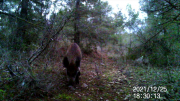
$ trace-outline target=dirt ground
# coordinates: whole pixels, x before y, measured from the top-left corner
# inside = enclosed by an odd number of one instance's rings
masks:
[[[127,72],[128,66],[121,66],[115,61],[107,56],[106,53],[100,52],[94,52],[88,55],[84,54],[81,62],[81,69],[80,84],[75,86],[76,87],[71,88],[67,86],[66,72],[65,68],[63,68],[61,63],[59,62],[53,64],[49,64],[46,69],[42,72],[41,70],[37,70],[37,72],[41,72],[39,77],[41,78],[39,79],[44,79],[44,81],[42,81],[45,85],[43,89],[46,93],[43,98],[36,98],[39,100],[53,100],[58,101],[65,100],[76,101],[82,100],[86,101],[87,100],[92,101],[96,101],[100,100],[105,101],[115,101],[128,100],[131,94],[132,88],[128,80],[133,79],[133,78],[130,73]]]

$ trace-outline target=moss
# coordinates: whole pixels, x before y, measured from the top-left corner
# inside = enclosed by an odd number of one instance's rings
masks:
[[[67,100],[72,100],[73,99],[72,96],[65,94],[59,94],[53,98],[56,98],[54,99]]]

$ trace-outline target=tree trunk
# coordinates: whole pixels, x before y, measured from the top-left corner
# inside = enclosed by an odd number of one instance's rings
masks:
[[[22,48],[22,45],[24,42],[26,30],[26,26],[27,27],[25,22],[23,20],[19,19],[18,20],[18,24],[16,32],[15,41],[14,45],[15,43],[15,50],[22,50],[23,46]],[[28,10],[28,6],[29,0],[22,0],[21,4],[20,7],[21,5],[20,18],[27,20]]]
[[[74,30],[75,31],[74,38],[74,42],[78,44],[79,46],[80,41],[80,37],[79,24],[80,16],[79,12],[79,8],[80,0],[77,0],[76,3],[75,13],[75,17]]]

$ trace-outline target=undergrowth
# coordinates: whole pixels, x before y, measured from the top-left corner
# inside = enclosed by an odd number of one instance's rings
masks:
[[[149,91],[150,92],[144,91],[142,92],[144,93],[148,93],[150,94],[159,93],[161,98],[156,98],[152,95],[153,98],[149,98],[152,100],[180,100],[180,68],[178,67],[168,68],[167,66],[166,68],[152,67],[133,67],[133,66],[129,68],[133,71],[133,75],[135,78],[130,81],[133,82],[134,82],[133,87],[147,87],[145,88],[152,87],[157,87],[157,88],[154,93],[153,90]],[[132,91],[132,97],[130,98],[134,99],[134,97],[133,95],[137,93],[133,92]],[[164,90],[165,91],[156,90],[160,87],[161,90],[163,89],[161,88],[162,86]],[[138,98],[140,99],[135,99],[138,100],[145,100],[142,98]]]
[[[149,100],[176,100],[180,100],[180,71],[179,67],[168,67],[164,68],[145,66],[130,66],[131,62],[127,61],[123,62],[123,60],[113,56],[109,58],[106,54],[100,54],[96,52],[88,55],[84,55],[82,60],[81,69],[80,84],[76,86],[74,90],[69,89],[67,86],[66,72],[61,63],[62,59],[58,57],[59,58],[51,58],[54,56],[50,55],[45,58],[41,57],[30,67],[32,70],[31,76],[24,65],[20,65],[19,68],[25,74],[18,74],[17,77],[12,77],[6,68],[1,68],[0,75],[0,100],[69,100],[73,101],[80,100],[85,101],[90,100],[95,101],[99,100],[108,101],[137,100],[148,100],[148,99],[139,98],[135,98],[133,90],[133,87],[163,87],[168,90],[164,92],[156,92],[160,94],[161,98],[149,98]],[[5,67],[5,63],[1,60],[1,64]],[[141,92],[144,93],[154,93],[152,92]],[[15,69],[14,72],[18,73]]]

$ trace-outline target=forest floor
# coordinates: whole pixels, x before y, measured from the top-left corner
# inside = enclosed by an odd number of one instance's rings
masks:
[[[36,73],[39,74],[39,79],[44,79],[43,83],[46,85],[43,90],[49,93],[43,98],[34,98],[37,100],[79,100],[90,100],[95,101],[100,100],[107,101],[116,100],[114,101],[128,100],[132,93],[132,85],[129,80],[133,80],[133,76],[128,70],[128,65],[126,66],[121,66],[115,61],[107,56],[106,53],[94,52],[89,55],[84,54],[81,63],[81,67],[80,84],[75,86],[75,89],[72,89],[67,86],[66,70],[63,68],[61,63],[59,62],[52,66],[52,65],[48,66],[46,70],[35,69]]]
[[[162,79],[168,77],[163,73],[165,69],[160,69],[150,68],[147,66],[143,67],[139,67],[131,66],[130,63],[120,63],[116,60],[107,56],[107,54],[102,52],[93,52],[92,54],[88,55],[84,54],[81,63],[81,69],[80,84],[76,85],[74,89],[68,87],[67,84],[66,71],[64,67],[63,69],[61,62],[58,62],[53,65],[49,65],[45,70],[35,69],[36,73],[39,74],[38,76],[45,88],[41,89],[45,92],[44,96],[42,93],[41,98],[36,98],[36,97],[29,100],[47,100],[52,101],[50,100],[59,101],[65,100],[70,101],[87,101],[85,100],[94,101],[100,101],[98,100],[106,101],[139,100],[143,100],[143,98],[135,98],[134,94],[137,93],[132,91],[136,89],[133,87],[138,87],[143,86],[141,87],[156,86],[160,81],[161,83]],[[153,95],[152,98],[156,99],[161,99],[161,100],[165,99],[164,95],[167,95],[167,92],[160,92],[161,94],[161,98],[154,98],[157,96]],[[180,73],[177,73],[176,77],[178,77]],[[164,88],[163,84],[158,86],[163,86]],[[178,70],[173,70],[176,71]]]
[[[2,72],[3,82],[2,86],[0,88],[0,100],[4,101],[9,100],[15,100],[22,101],[20,100],[37,101],[98,101],[129,101],[159,100],[172,100],[176,101],[180,100],[180,70],[179,66],[158,67],[147,65],[134,65],[134,61],[129,61],[123,62],[120,54],[115,54],[115,52],[101,51],[95,51],[90,54],[84,54],[81,63],[81,68],[80,83],[74,87],[68,87],[67,84],[66,69],[62,65],[63,54],[64,55],[63,51],[53,51],[56,50],[52,48],[53,52],[49,51],[48,55],[43,55],[37,59],[32,65],[31,71],[22,75],[15,77],[11,79],[10,76],[5,77],[9,72]],[[57,52],[61,52],[62,56],[57,56]]]

